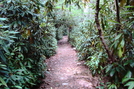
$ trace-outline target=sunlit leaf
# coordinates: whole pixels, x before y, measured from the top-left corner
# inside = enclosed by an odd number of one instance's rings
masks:
[[[121,58],[123,56],[123,52],[122,48],[119,48],[118,51],[118,56]]]
[[[9,37],[9,38],[16,39],[18,37],[10,36]]]
[[[131,78],[132,74],[131,70],[130,72],[129,70],[125,76],[127,78]]]
[[[1,28],[8,28],[10,26],[1,26]]]
[[[117,86],[115,84],[111,84],[108,88],[109,89],[117,89]]]
[[[134,78],[126,78],[126,77],[122,79],[122,83],[124,83],[131,80],[134,80]]]
[[[10,31],[8,32],[11,34],[16,34],[20,32]]]
[[[22,87],[20,86],[13,86],[13,87],[18,89],[22,89]]]
[[[125,46],[125,42],[123,38],[120,44],[121,44],[121,47],[124,47]]]
[[[133,69],[134,66],[134,62],[131,62],[130,65]]]
[[[0,18],[1,21],[3,21],[7,20],[7,18]]]
[[[107,20],[110,22],[116,24],[121,24],[119,22],[112,20]]]
[[[127,8],[133,8],[134,6],[124,6]]]
[[[7,87],[7,85],[5,81],[0,77],[0,82]]]
[[[122,35],[123,34],[118,34],[115,38],[115,40],[119,39]]]
[[[129,82],[124,85],[124,86],[128,86],[128,89],[133,89],[134,87],[134,81],[129,81]]]

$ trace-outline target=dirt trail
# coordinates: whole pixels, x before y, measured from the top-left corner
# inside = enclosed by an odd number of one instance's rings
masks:
[[[96,77],[92,77],[92,76],[88,68],[83,65],[83,62],[79,62],[75,51],[67,41],[67,36],[64,36],[63,39],[58,42],[57,54],[46,61],[48,68],[48,72],[46,74],[46,79],[42,80],[44,81],[44,84],[41,85],[40,89],[96,89],[95,86],[97,85],[98,79]]]

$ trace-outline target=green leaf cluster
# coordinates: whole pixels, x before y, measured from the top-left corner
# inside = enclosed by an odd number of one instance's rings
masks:
[[[78,19],[78,20],[75,20],[77,22],[76,26],[74,26],[71,32],[70,38],[70,42],[76,49],[78,53],[79,60],[84,60],[86,65],[87,65],[92,72],[93,75],[98,74],[104,77],[108,77],[110,83],[106,83],[104,84],[102,89],[106,88],[107,89],[132,89],[134,88],[133,85],[134,79],[133,81],[134,75],[133,71],[134,69],[133,65],[134,63],[134,37],[133,35],[134,31],[134,25],[133,16],[134,16],[133,12],[129,9],[125,7],[121,7],[120,10],[120,18],[121,22],[119,23],[115,21],[116,19],[114,2],[113,0],[107,1],[108,0],[103,0],[100,4],[101,10],[100,8],[100,13],[99,18],[103,34],[105,41],[108,46],[109,49],[113,55],[114,59],[115,58],[114,62],[110,62],[108,59],[108,57],[103,45],[100,40],[99,35],[96,29],[96,25],[94,19],[90,18],[87,17],[81,14],[81,18]],[[120,24],[120,30],[117,30],[116,28],[117,24]],[[94,10],[94,6],[95,5],[91,6],[92,10]],[[79,20],[79,19],[83,19],[81,20]]]
[[[3,0],[5,1],[0,1],[0,18],[0,68],[0,88],[5,89],[30,89],[36,86],[40,82],[39,78],[45,77],[44,74],[46,71],[46,65],[44,62],[46,59],[46,57],[50,57],[56,53],[57,42],[56,37],[56,31],[53,22],[48,22],[52,19],[47,17],[49,16],[41,12],[46,12],[48,8],[42,4],[40,0]]]

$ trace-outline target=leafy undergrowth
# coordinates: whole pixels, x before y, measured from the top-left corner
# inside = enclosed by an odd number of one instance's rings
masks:
[[[0,68],[0,89],[30,89],[39,83],[40,83],[39,78],[43,78],[44,77],[44,73],[46,70],[46,65],[44,62],[45,59],[55,54],[56,53],[55,51],[57,47],[56,32],[54,25],[46,22],[46,20],[48,21],[49,19],[46,19],[46,15],[43,13],[39,13],[43,10],[45,10],[39,0],[34,1],[28,0],[3,0],[5,1],[0,1],[1,8],[0,21]]]
[[[134,55],[134,39],[133,20],[133,12],[130,11],[132,10],[127,8],[129,8],[129,6],[123,7],[121,9],[120,16],[121,16],[120,20],[121,20],[120,26],[121,26],[120,30],[117,30],[116,25],[117,27],[118,22],[114,21],[115,18],[113,12],[114,10],[110,7],[115,4],[111,4],[115,2],[111,1],[105,1],[105,5],[102,1],[100,4],[102,7],[100,11],[100,22],[103,35],[101,37],[103,36],[106,44],[111,52],[114,59],[113,61],[109,61],[109,57],[102,42],[101,42],[99,33],[96,29],[95,19],[94,19],[86,17],[83,18],[87,18],[87,19],[80,22],[71,30],[70,41],[71,44],[77,48],[75,49],[79,52],[78,53],[79,60],[85,60],[85,65],[87,65],[92,72],[93,76],[94,75],[98,74],[101,75],[103,79],[103,77],[108,77],[109,81],[110,82],[103,83],[102,81],[101,85],[103,85],[97,88],[104,89],[133,89],[134,87],[133,85],[134,81]],[[95,5],[91,6],[94,7],[94,6]]]

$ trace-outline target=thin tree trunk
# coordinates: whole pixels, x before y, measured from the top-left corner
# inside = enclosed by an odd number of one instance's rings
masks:
[[[126,6],[130,5],[129,4],[129,1],[131,0],[127,0]]]
[[[118,0],[115,0],[116,13],[116,20],[119,24],[116,25],[116,30],[119,31],[120,29],[120,11],[118,3]]]
[[[109,50],[108,46],[105,41],[104,36],[103,36],[101,27],[99,21],[99,13],[100,9],[99,6],[100,0],[96,0],[96,7],[95,20],[98,31],[100,39],[105,49],[108,56],[108,60],[111,62],[115,61],[114,60],[114,58],[111,51]]]

